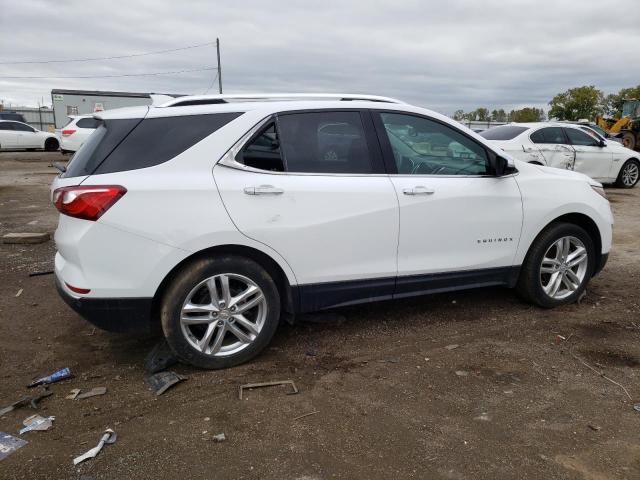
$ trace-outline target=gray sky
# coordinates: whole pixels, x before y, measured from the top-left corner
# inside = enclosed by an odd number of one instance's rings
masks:
[[[333,1],[246,1],[80,0],[0,0],[0,62],[67,59],[135,54],[214,41],[217,36],[221,37],[224,92],[354,92],[392,96],[448,114],[459,108],[470,110],[480,106],[509,109],[526,105],[544,107],[554,94],[575,86],[593,84],[608,93],[640,84],[640,10],[631,1],[597,0],[457,0]],[[214,70],[173,75],[144,77],[75,79],[0,79],[0,98],[8,104],[36,105],[42,96],[48,105],[52,88],[115,90],[201,94],[211,86]],[[215,47],[209,46],[184,51],[117,60],[56,64],[0,65],[0,76],[45,76],[112,75],[183,70],[215,66]]]

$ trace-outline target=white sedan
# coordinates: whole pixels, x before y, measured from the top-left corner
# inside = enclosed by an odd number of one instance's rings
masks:
[[[631,188],[638,183],[640,176],[640,154],[623,146],[617,142],[606,140],[596,135],[585,132],[578,126],[559,123],[519,123],[500,126],[483,131],[480,135],[514,157],[530,163],[578,171],[602,183],[615,183],[618,187]]]
[[[47,151],[56,151],[59,147],[59,142],[54,134],[37,130],[29,125],[18,121],[0,120],[0,150],[29,149],[43,149]]]
[[[69,117],[70,121],[58,133],[58,137],[60,141],[61,151],[64,153],[75,153],[102,122],[91,115],[85,116],[77,116]]]

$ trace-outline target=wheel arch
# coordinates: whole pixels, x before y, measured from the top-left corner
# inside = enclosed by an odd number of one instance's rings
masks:
[[[597,269],[600,264],[601,266],[602,254],[602,239],[600,230],[594,220],[587,215],[575,212],[561,215],[551,221],[541,229],[536,237],[536,241],[541,233],[554,223],[570,223],[581,227],[588,233],[592,240],[595,248],[596,261],[595,264]],[[597,274],[599,270],[595,270],[593,275]]]
[[[292,324],[298,300],[297,295],[297,290],[291,286],[286,274],[280,265],[269,255],[255,248],[244,245],[226,244],[207,248],[194,253],[184,259],[172,268],[159,285],[153,297],[151,309],[152,319],[159,319],[160,305],[164,293],[172,281],[184,266],[200,258],[229,254],[246,257],[254,261],[267,271],[274,281],[280,294],[282,318]]]

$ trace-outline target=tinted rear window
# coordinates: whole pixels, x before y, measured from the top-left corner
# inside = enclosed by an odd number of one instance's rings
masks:
[[[239,116],[242,113],[220,113],[218,114],[183,116],[143,119],[129,119],[107,120],[102,122],[73,157],[63,177],[111,173],[149,167],[163,163],[176,156]]]
[[[490,140],[510,140],[514,138],[527,130],[527,127],[507,125],[508,126],[500,126],[488,129],[479,133],[483,138]]]
[[[83,118],[79,120],[78,120],[76,124],[79,128],[83,128],[94,129],[98,127],[102,121],[94,118]]]

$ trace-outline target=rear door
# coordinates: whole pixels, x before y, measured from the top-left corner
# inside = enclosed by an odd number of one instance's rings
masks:
[[[3,121],[5,122],[0,122],[0,148],[4,149],[8,149],[17,148],[18,144],[18,133],[14,131],[13,126],[13,122]]]
[[[265,244],[279,253],[290,265],[302,287],[302,310],[320,308],[365,298],[391,298],[397,271],[396,260],[399,223],[398,203],[393,186],[385,173],[379,149],[368,113],[357,110],[283,112],[260,125],[222,160],[214,167],[214,177],[226,208],[239,230],[249,237]]]
[[[575,161],[575,152],[564,133],[563,128],[559,127],[543,127],[530,134],[530,141],[536,145],[543,157],[547,166],[566,169],[572,169]]]
[[[596,138],[577,128],[564,128],[565,133],[576,153],[576,157],[574,170],[587,175],[598,180],[608,180],[610,174],[613,157],[611,151],[604,146],[600,146],[600,142]]]

